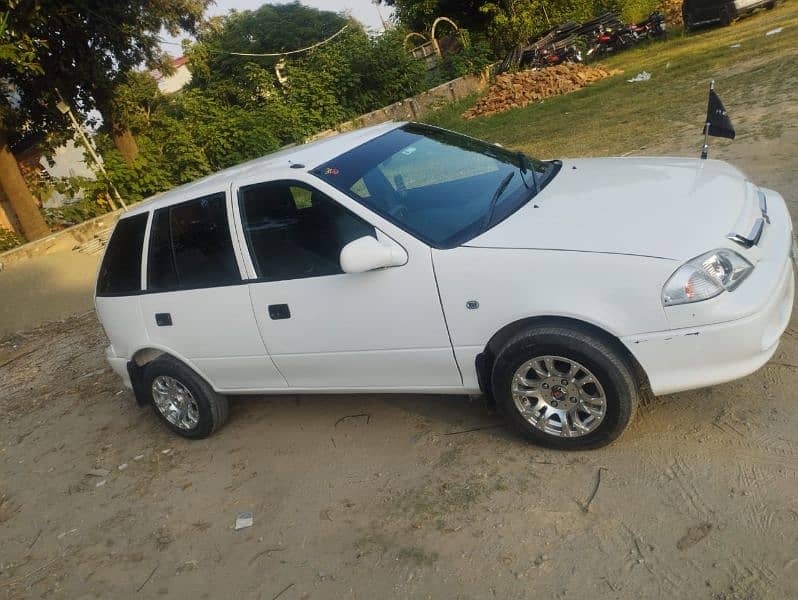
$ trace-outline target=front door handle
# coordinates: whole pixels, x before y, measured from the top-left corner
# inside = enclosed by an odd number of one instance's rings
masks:
[[[291,316],[290,310],[288,304],[276,304],[268,306],[269,317],[273,320],[289,319]]]

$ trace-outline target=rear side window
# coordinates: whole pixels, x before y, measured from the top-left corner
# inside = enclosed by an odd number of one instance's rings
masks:
[[[131,295],[139,292],[141,287],[141,263],[143,243],[148,215],[144,213],[119,220],[109,241],[99,273],[96,292],[97,296],[120,296]]]
[[[236,283],[241,280],[232,245],[225,203],[225,195],[221,193],[160,209],[154,213],[150,236],[147,285],[148,291],[167,291],[221,286]]]

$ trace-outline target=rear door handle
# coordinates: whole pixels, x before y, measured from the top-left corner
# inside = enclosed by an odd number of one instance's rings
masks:
[[[155,316],[156,326],[172,326],[172,319],[170,313],[156,313]]]
[[[269,317],[273,320],[289,319],[291,316],[290,310],[288,304],[276,304],[268,306]]]

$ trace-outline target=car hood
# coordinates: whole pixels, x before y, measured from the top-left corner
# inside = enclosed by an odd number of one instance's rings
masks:
[[[506,219],[464,245],[470,247],[549,249],[604,253],[630,254],[679,260],[685,260],[727,243],[726,236],[731,232],[748,233],[758,214],[756,189],[737,168],[721,161],[677,158],[635,158],[564,159],[560,172],[538,195]]]

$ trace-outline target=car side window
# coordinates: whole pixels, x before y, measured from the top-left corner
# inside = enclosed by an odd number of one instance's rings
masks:
[[[214,287],[241,282],[240,273],[236,262],[229,229],[224,194],[220,193],[155,210],[150,235],[147,290],[159,292],[186,289]]]
[[[364,236],[377,236],[373,227],[318,190],[297,181],[276,181],[247,186],[239,190],[239,201],[243,231],[258,278],[267,281],[275,281],[341,274],[340,253],[343,247],[350,242]]]
[[[97,296],[125,296],[139,293],[141,288],[141,262],[144,236],[148,217],[147,212],[126,218],[120,219],[113,232],[108,244],[99,273],[96,292]]]

